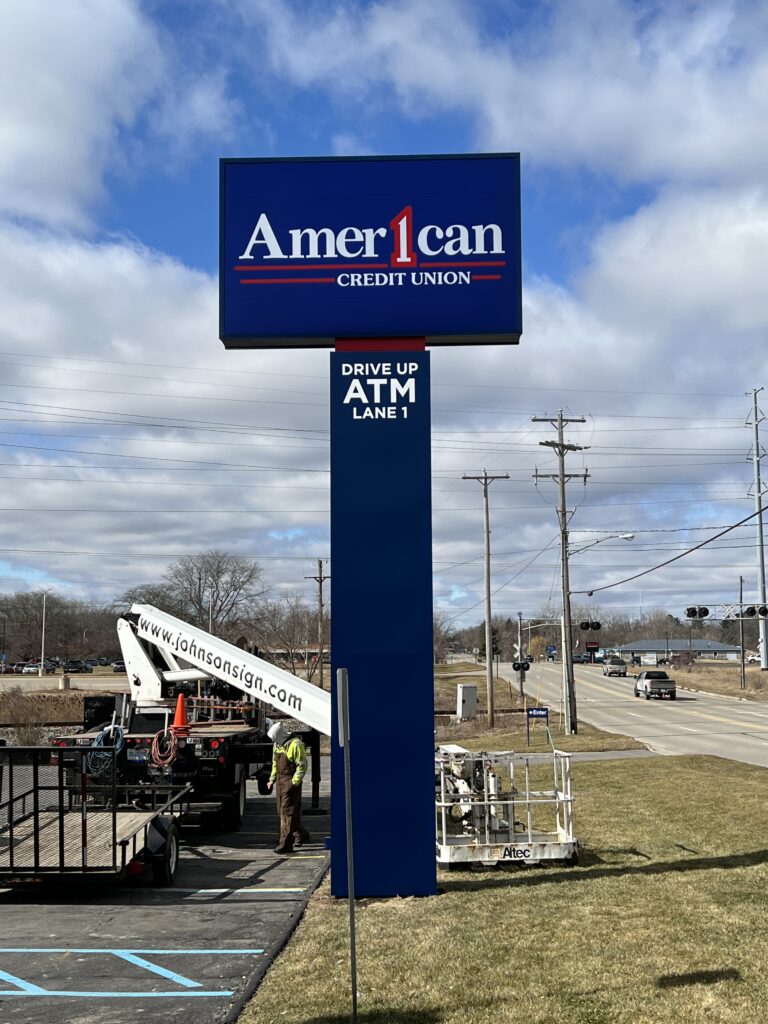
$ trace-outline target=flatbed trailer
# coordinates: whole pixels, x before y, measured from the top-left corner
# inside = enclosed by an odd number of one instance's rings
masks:
[[[133,806],[127,788],[118,781],[115,748],[69,747],[0,747],[0,878],[5,882],[27,882],[48,878],[106,876],[121,880],[150,868],[156,885],[171,885],[174,879],[179,858],[179,833],[178,816],[193,787],[179,786],[169,794],[165,787],[145,791],[145,806]]]

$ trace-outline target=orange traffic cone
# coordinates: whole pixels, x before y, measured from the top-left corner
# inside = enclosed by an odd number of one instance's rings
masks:
[[[189,736],[189,728],[186,710],[186,704],[184,694],[179,694],[178,696],[174,719],[172,727],[173,732],[178,736]]]

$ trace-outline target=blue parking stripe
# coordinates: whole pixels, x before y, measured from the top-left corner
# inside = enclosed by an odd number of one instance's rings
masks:
[[[17,986],[19,990],[4,991],[0,990],[0,995],[36,995],[45,994],[45,990],[31,983],[25,981],[15,976],[4,971],[0,970],[0,980],[8,982]]]
[[[174,982],[186,988],[202,988],[202,984],[172,971],[154,964],[132,953],[113,951],[113,954],[124,960]]]
[[[114,954],[119,955],[123,953],[161,955],[216,955],[233,954],[244,955],[249,954],[258,955],[264,953],[264,949],[255,948],[243,949],[163,949],[141,948],[86,948],[64,947],[0,947],[0,953],[67,953],[90,954]]]
[[[113,991],[103,992],[68,990],[49,990],[0,969],[0,980],[15,986],[11,989],[0,990],[0,997],[77,998],[108,998],[129,999],[207,997],[231,997],[235,990],[202,990],[202,984],[176,972],[158,965],[138,954],[156,956],[247,955],[258,956],[264,953],[263,948],[235,949],[130,949],[46,947],[0,947],[0,954],[53,954],[112,955],[181,986],[181,990],[161,991]]]
[[[231,997],[235,990],[205,991],[124,992],[106,991],[102,992],[86,991],[69,991],[45,990],[32,986],[30,990],[17,991],[13,990],[0,990],[0,996],[8,997],[83,998],[99,998],[103,999],[114,998],[152,999],[157,998],[225,997]]]

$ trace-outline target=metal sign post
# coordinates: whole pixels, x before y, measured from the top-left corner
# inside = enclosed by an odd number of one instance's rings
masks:
[[[343,751],[345,798],[347,873],[347,880],[349,915],[350,953],[351,986],[352,990],[352,1020],[357,1022],[357,986],[354,877],[352,816],[351,785],[350,742],[348,672],[346,668],[339,668],[337,672],[338,722],[338,739]]]

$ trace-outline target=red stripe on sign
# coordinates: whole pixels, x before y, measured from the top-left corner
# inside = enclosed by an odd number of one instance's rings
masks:
[[[500,280],[501,276],[500,274],[494,274],[486,275],[476,274],[472,273],[472,280]]]
[[[244,279],[239,282],[242,285],[263,285],[286,284],[295,284],[302,285],[323,283],[324,284],[335,283],[336,278],[332,277],[328,278],[284,278],[262,279]]]
[[[251,266],[235,265],[233,269],[236,271],[264,272],[262,271],[299,271],[365,269],[388,269],[387,263],[344,263],[342,264],[331,264],[300,266],[296,266],[285,264],[255,267]]]
[[[423,351],[427,345],[424,337],[400,337],[398,338],[378,338],[374,339],[368,338],[335,338],[335,345],[336,351],[344,352],[363,351]]]
[[[449,267],[497,267],[506,266],[506,261],[457,261],[434,262],[422,262],[420,266],[426,268]]]

